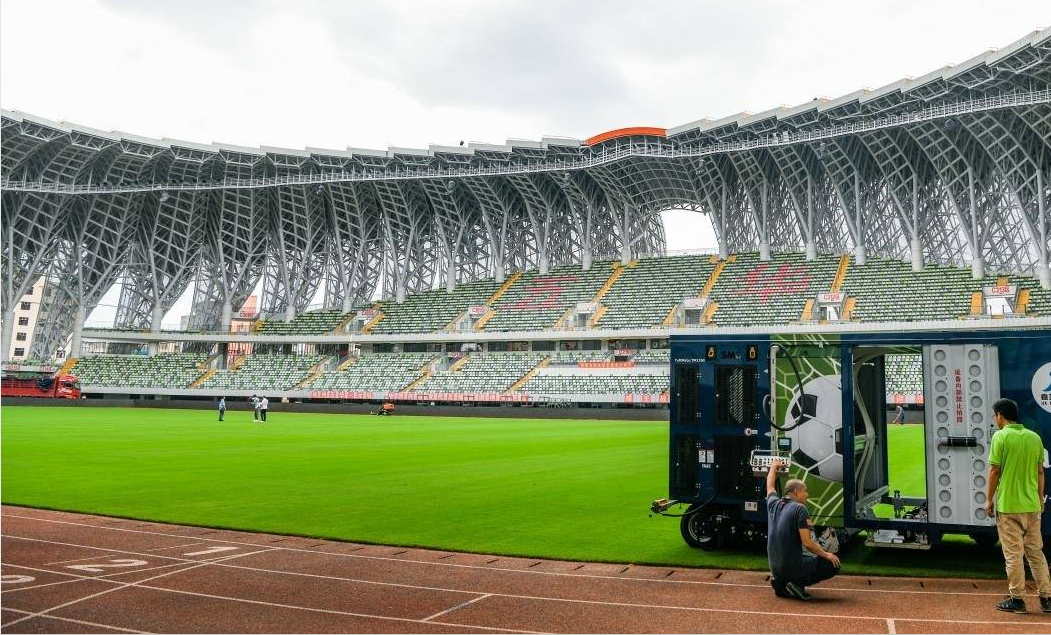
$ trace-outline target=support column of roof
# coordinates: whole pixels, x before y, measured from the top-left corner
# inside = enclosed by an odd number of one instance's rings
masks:
[[[263,273],[270,235],[269,211],[270,195],[264,191],[252,188],[228,188],[214,191],[209,201],[202,252],[202,259],[195,286],[192,313],[194,326],[210,330],[230,330],[234,311],[238,309],[255,289]],[[219,176],[229,179],[251,178],[254,172],[261,171],[259,154],[223,150],[220,154],[221,164],[216,163],[217,168],[223,168]]]
[[[317,293],[325,271],[327,258],[326,241],[328,228],[323,187],[312,185],[290,185],[274,188],[270,209],[271,237],[264,280],[262,304],[264,313],[281,316],[287,322],[306,309]],[[317,174],[317,166],[306,153],[277,152],[268,152],[269,161],[277,178],[292,176]]]
[[[331,309],[338,308],[344,313],[350,312],[353,308],[365,305],[374,295],[380,278],[383,264],[380,212],[371,187],[353,183],[331,183],[323,186],[320,196],[328,218],[330,238],[328,264],[325,275],[325,307]]]

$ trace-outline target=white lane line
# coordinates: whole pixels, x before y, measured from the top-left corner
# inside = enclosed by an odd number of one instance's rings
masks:
[[[80,562],[86,560],[97,559],[101,557],[100,554],[93,554],[95,555],[80,558],[65,560],[47,562],[42,566],[47,566],[57,564],[71,563],[76,562]]]
[[[848,620],[884,621],[893,618],[836,614],[755,611],[698,607],[621,602],[609,602],[593,600],[572,599],[499,593],[486,594],[493,597],[552,602],[557,602],[590,605],[648,609],[673,610],[707,613],[723,613],[739,615],[756,615],[784,617],[817,618]],[[321,612],[344,613],[338,611],[272,603],[263,601],[207,594],[137,583],[127,585],[160,591],[230,600],[240,602],[278,606]],[[1018,621],[957,620],[929,618],[895,618],[901,620],[939,624],[971,624],[1011,626],[1029,623]],[[357,615],[402,621],[421,622],[422,620],[376,616],[364,614],[345,613],[349,615]],[[469,625],[432,621],[426,623],[465,627]],[[488,630],[513,630],[504,628],[494,627],[470,626],[470,628],[480,628]],[[514,631],[518,632],[536,632],[534,631]]]
[[[148,631],[136,630],[119,627],[111,625],[56,616],[48,615],[41,618],[46,619],[55,620],[100,628],[104,628],[123,632],[134,633],[149,633]],[[31,612],[18,609],[14,609],[9,607],[4,607],[5,610],[20,614],[31,615]]]
[[[420,590],[483,595],[525,600],[586,604],[635,608],[645,608],[748,615],[771,615],[785,617],[813,617],[833,619],[855,619],[884,622],[889,619],[941,624],[969,624],[1014,625],[1024,622],[969,620],[955,620],[951,619],[873,616],[765,611],[753,611],[737,609],[719,609],[715,608],[577,599],[493,592],[460,588],[450,588],[409,584],[269,569],[225,563],[240,556],[231,556],[227,558],[205,562],[220,567],[259,573],[268,573],[291,576]],[[127,583],[128,585],[180,593],[194,593],[163,587],[156,587],[139,583]],[[723,586],[768,588],[762,585],[749,585],[724,582]],[[15,537],[20,539],[48,543],[53,541],[39,539]],[[56,543],[65,546],[78,546],[67,543]],[[265,551],[280,551],[280,548],[272,548]],[[192,563],[202,561],[186,561]]]
[[[197,556],[237,550],[241,547],[225,546],[216,546],[218,547],[213,547],[203,550],[181,554],[185,556]]]
[[[192,543],[178,545],[144,550],[149,553],[158,551],[175,549],[196,546],[206,544],[205,542],[196,542]]]
[[[147,582],[208,565],[215,561],[205,561],[198,564],[184,567],[176,570],[154,576],[132,583],[123,583],[119,586],[114,588],[108,589],[72,600],[66,602],[41,611],[30,614],[2,625],[3,629],[33,618],[44,616],[54,611],[104,595],[109,594],[129,586],[137,586],[142,583]],[[225,559],[231,559],[268,551],[270,549],[265,549],[259,551],[229,556]]]
[[[424,565],[483,571],[491,571],[531,575],[608,580],[619,580],[661,584],[683,585],[720,586],[748,588],[769,588],[767,583],[757,583],[753,584],[698,580],[651,578],[551,571],[541,571],[534,569],[520,569],[452,563],[441,561],[434,561],[343,553],[279,546],[277,550],[301,553],[320,554],[349,558]],[[839,587],[832,585],[822,585],[822,590],[856,593],[896,594],[905,595],[950,595],[991,597],[1002,598],[1002,592],[960,591],[944,591]],[[112,527],[105,527],[83,523],[20,516],[7,513],[2,516],[42,522],[80,526],[111,531],[120,531],[172,537],[172,534]],[[256,543],[219,539],[202,539],[211,541],[245,546],[258,547]]]
[[[14,567],[18,569],[69,576],[69,579],[55,582],[45,582],[40,585],[35,585],[27,587],[20,587],[3,591],[3,595],[45,587],[55,587],[59,585],[66,585],[70,582],[78,582],[82,580],[96,580],[107,582],[109,577],[117,577],[134,573],[144,573],[148,571],[155,571],[192,564],[192,562],[202,560],[183,560],[179,562],[170,562],[166,565],[160,565],[132,571],[120,571],[103,575],[86,575],[61,571],[52,571],[48,569],[40,569],[23,565],[16,565],[12,562],[3,562],[3,567]],[[122,582],[115,581],[117,586]]]
[[[422,619],[423,622],[427,622],[436,618],[453,612],[485,599],[494,595],[490,593],[460,603],[448,609],[444,610]]]
[[[638,609],[652,609],[732,614],[737,615],[774,615],[784,617],[822,617],[832,619],[859,619],[881,621],[891,619],[937,623],[980,623],[996,624],[1005,622],[968,619],[917,618],[897,616],[890,618],[884,616],[756,611],[733,609],[712,609],[701,607],[686,607],[671,605],[651,605],[641,602],[622,602],[506,593],[416,585],[400,582],[390,582],[312,573],[306,573],[227,564],[226,560],[241,556],[229,556],[204,562],[219,567],[243,571],[357,583],[381,587],[466,594],[485,595],[528,600],[578,603],[606,607],[620,607]],[[125,582],[129,586],[139,586],[160,591],[170,591],[174,593],[191,593],[187,591],[142,585],[147,579],[139,582]],[[724,587],[758,587],[755,585],[743,585],[739,583],[725,582]],[[55,542],[54,540],[8,536],[30,541]],[[64,541],[56,544],[68,547],[80,547]],[[186,560],[184,564],[194,564],[202,560]],[[281,548],[271,548],[264,551],[281,551]],[[135,556],[136,552],[122,552]]]
[[[259,605],[313,612],[400,622],[406,622],[418,624],[432,624],[450,626],[457,628],[504,632],[537,634],[542,632],[498,627],[492,627],[444,622],[426,622],[421,619],[396,617],[309,607],[227,596],[174,589],[143,584],[129,585],[158,591],[238,602]]]
[[[143,567],[149,564],[147,560],[125,558],[115,559],[111,559],[104,563],[97,562],[82,564],[65,565],[64,568],[69,569],[94,573],[101,573],[107,569],[126,568],[134,568]]]
[[[410,618],[405,618],[318,608],[257,600],[189,591],[145,584],[143,583],[155,578],[132,583],[121,583],[105,580],[109,582],[122,585],[117,590],[121,588],[136,587],[166,593],[171,593],[268,606],[313,612],[394,621],[416,623],[423,624],[425,620]],[[519,630],[507,628],[479,626],[434,621],[425,623],[491,631],[525,633],[539,633],[536,631]],[[14,565],[24,569],[45,572],[46,570]],[[493,594],[483,594],[478,598],[474,598],[473,602]],[[190,566],[173,573],[179,573],[196,567]],[[82,575],[82,580],[93,580],[97,579]],[[250,554],[240,554],[229,558],[231,559]],[[200,565],[218,563],[211,561]],[[426,620],[432,620],[436,616],[431,616]],[[461,594],[470,592],[454,591]],[[18,611],[29,615],[27,611]]]
[[[886,621],[888,632],[889,635],[896,635],[895,620],[888,618]]]

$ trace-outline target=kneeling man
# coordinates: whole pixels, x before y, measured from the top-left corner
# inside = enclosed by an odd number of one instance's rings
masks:
[[[800,479],[791,479],[785,484],[783,497],[777,496],[776,485],[779,471],[784,463],[775,460],[770,468],[766,484],[768,523],[768,552],[771,574],[770,582],[777,596],[808,600],[812,598],[805,588],[831,578],[838,572],[841,562],[835,554],[827,552],[813,539],[811,532],[812,525],[806,505],[808,498],[807,485]],[[810,552],[813,556],[803,554],[803,548]]]

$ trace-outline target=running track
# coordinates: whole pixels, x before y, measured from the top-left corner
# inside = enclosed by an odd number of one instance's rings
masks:
[[[1028,597],[1029,615],[1004,614],[992,608],[1003,594],[1004,582],[988,581],[842,577],[815,588],[810,604],[774,597],[763,573],[552,561],[377,546],[154,523],[4,506],[2,510],[2,632],[470,632],[694,632],[1051,633],[1051,616],[1039,612],[1036,596]]]

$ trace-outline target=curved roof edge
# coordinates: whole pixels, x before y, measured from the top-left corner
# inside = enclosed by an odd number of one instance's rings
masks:
[[[917,78],[907,77],[877,89],[862,89],[834,99],[820,98],[795,106],[781,106],[757,113],[743,112],[717,119],[705,118],[670,128],[629,127],[604,132],[584,140],[566,137],[544,136],[540,141],[509,139],[503,144],[471,142],[464,146],[430,145],[426,148],[389,147],[385,150],[348,147],[344,150],[318,148],[292,149],[264,146],[255,148],[215,142],[210,144],[165,138],[156,139],[118,131],[106,131],[64,121],[57,122],[17,110],[0,109],[3,118],[19,122],[26,121],[59,131],[84,134],[115,142],[130,142],[160,148],[178,147],[218,153],[237,153],[255,155],[275,154],[293,156],[317,155],[350,158],[356,156],[387,158],[398,156],[432,157],[438,154],[472,156],[477,152],[511,153],[517,148],[540,149],[546,150],[552,147],[576,148],[595,145],[614,138],[633,135],[648,135],[672,138],[686,132],[714,130],[730,125],[742,126],[769,119],[784,119],[812,111],[821,112],[854,102],[863,104],[896,92],[907,94],[933,82],[952,79],[981,66],[991,66],[1027,47],[1051,46],[1051,29],[1041,28],[1004,47],[987,51],[958,64],[946,66]]]
[[[648,136],[667,137],[667,130],[663,128],[636,126],[616,129],[601,133],[587,139],[584,143],[588,146],[593,146],[609,140],[619,138],[631,136]]]

